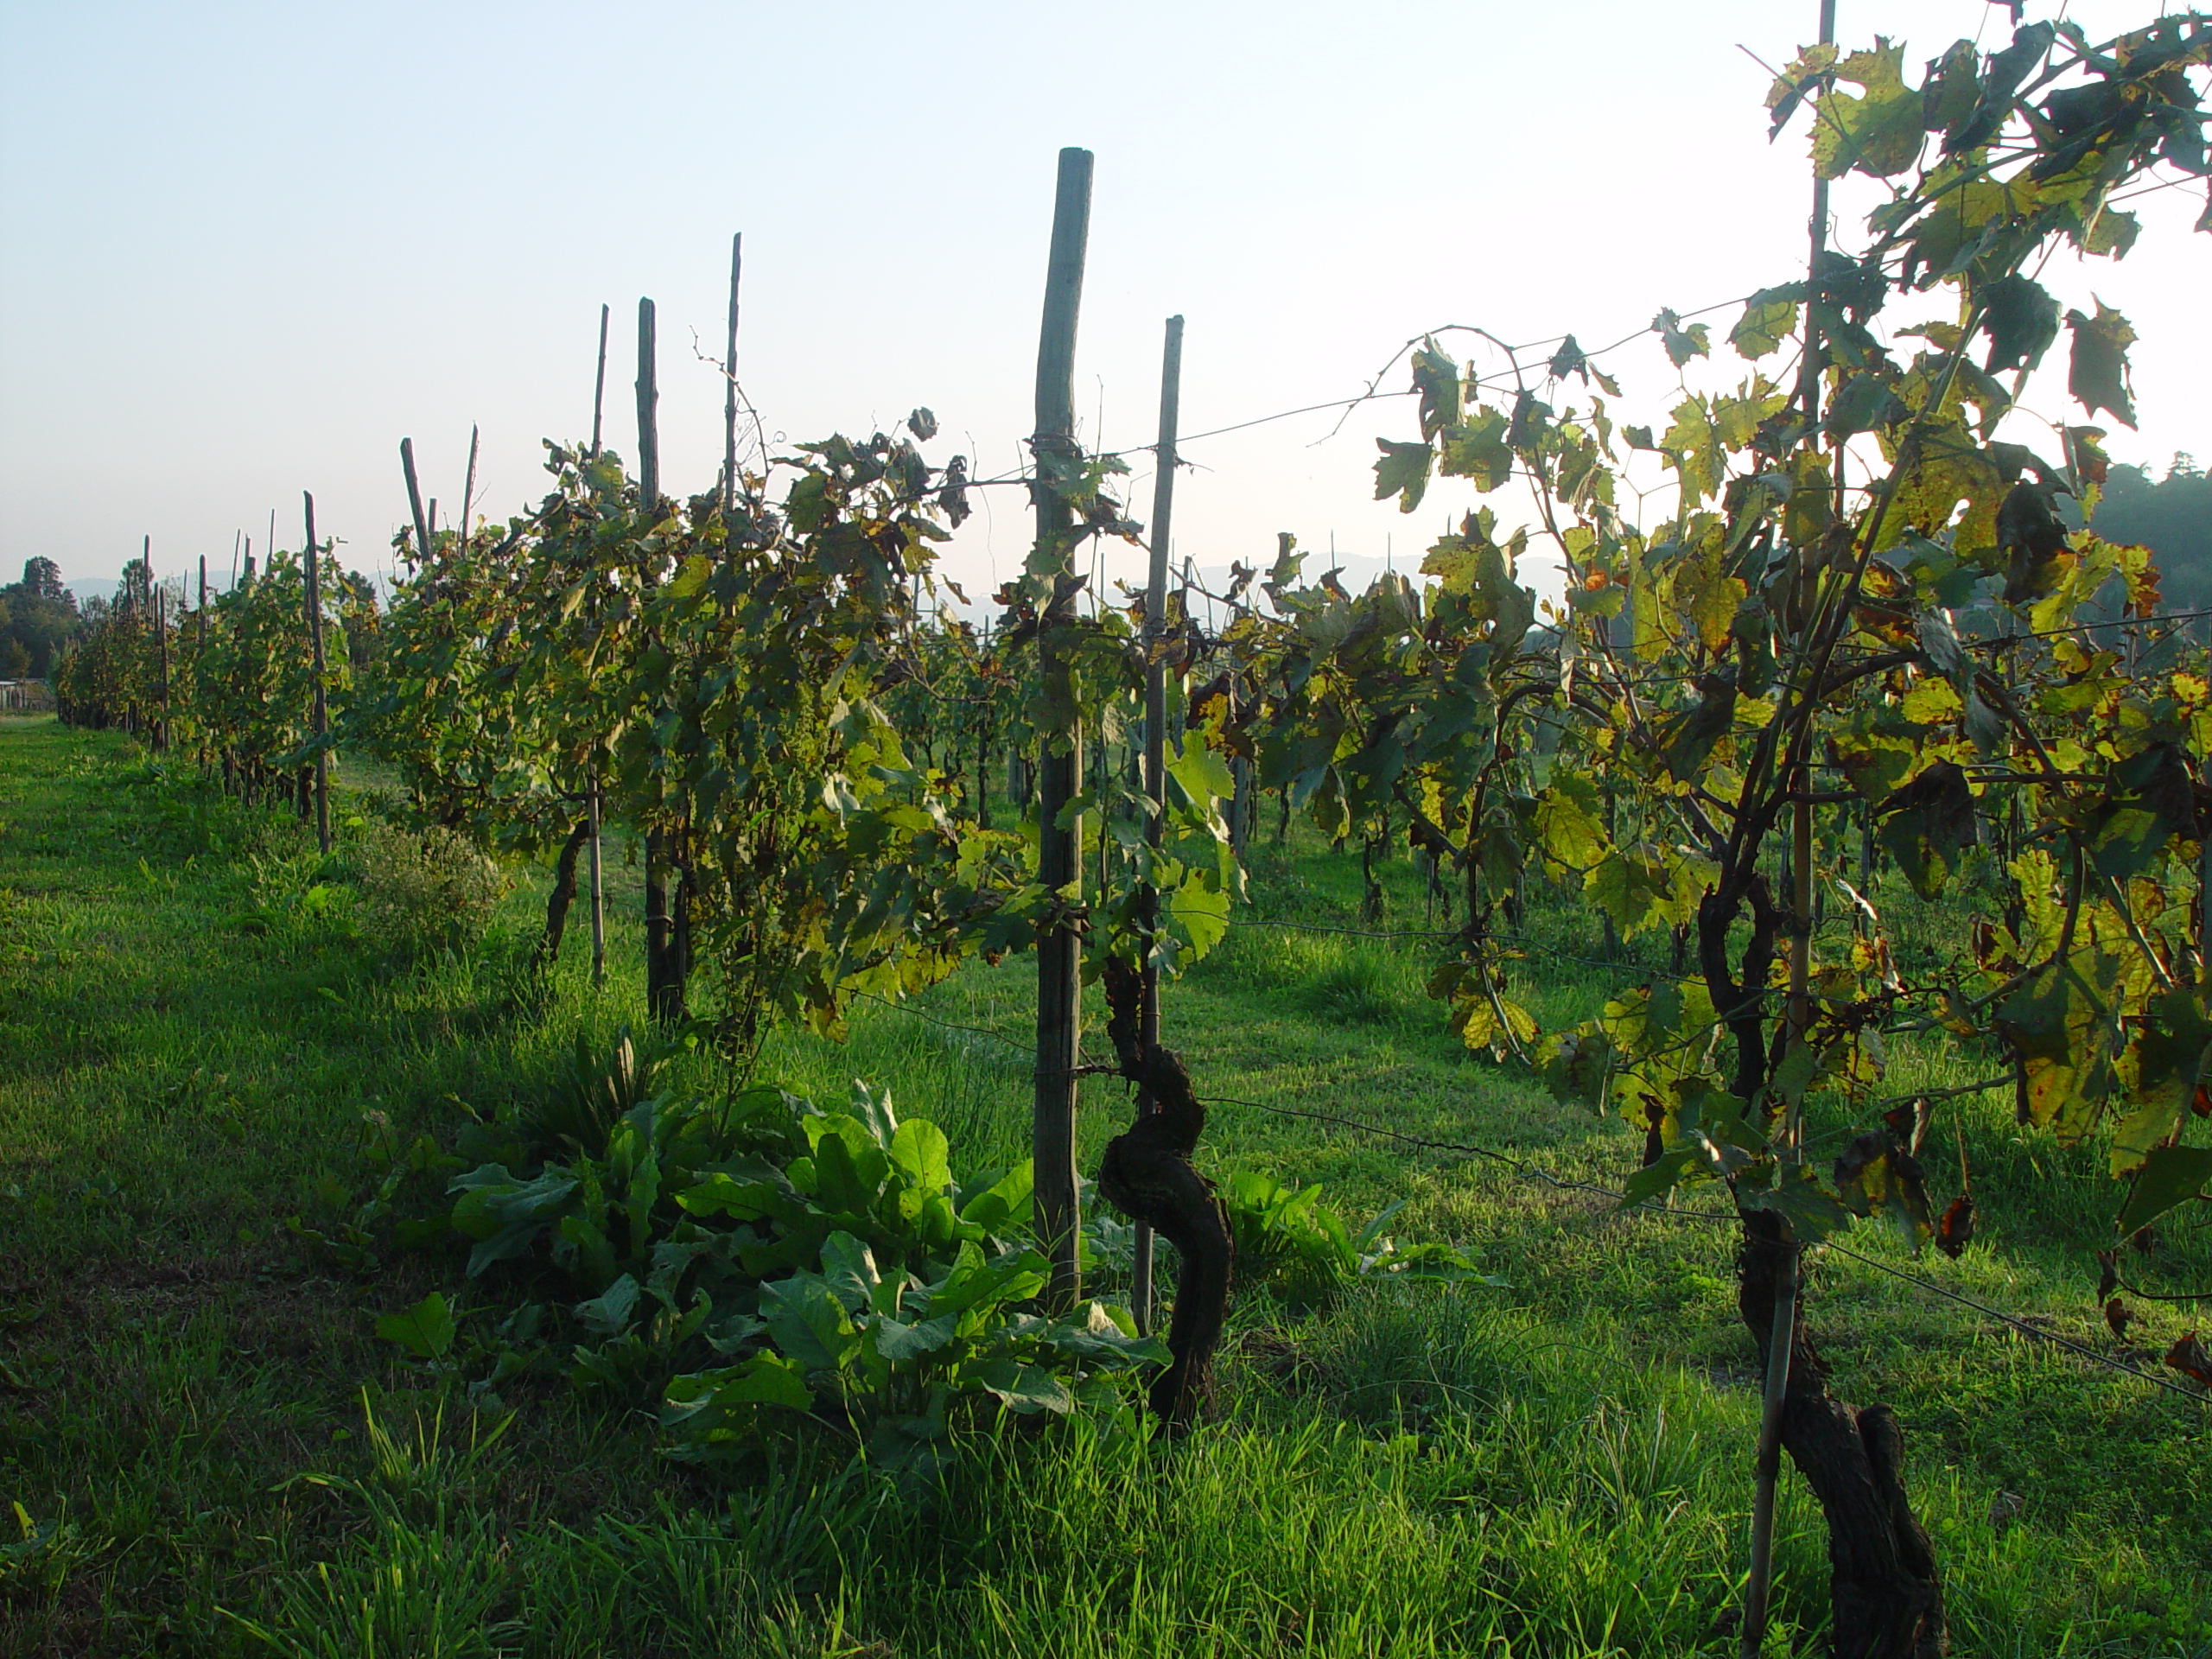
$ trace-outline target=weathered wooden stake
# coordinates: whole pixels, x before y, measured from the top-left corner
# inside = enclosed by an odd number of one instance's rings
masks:
[[[315,533],[314,501],[311,493],[303,492],[306,543],[305,605],[311,651],[313,681],[312,706],[312,733],[318,746],[314,765],[315,813],[319,849],[327,857],[332,846],[329,821],[327,751],[321,747],[327,729],[325,674],[326,663],[320,591],[319,552]]]
[[[1093,157],[1090,151],[1071,147],[1059,152],[1056,200],[1035,383],[1035,434],[1031,442],[1040,479],[1033,486],[1039,546],[1055,571],[1056,591],[1047,604],[1038,646],[1045,707],[1066,712],[1065,727],[1039,732],[1039,880],[1067,907],[1081,904],[1082,868],[1079,822],[1068,810],[1082,790],[1083,741],[1075,702],[1071,654],[1060,638],[1073,609],[1071,507],[1049,482],[1049,462],[1074,457],[1073,358],[1086,252]],[[1076,1138],[1080,1020],[1080,931],[1072,916],[1043,928],[1039,939],[1033,1141],[1036,1224],[1052,1265],[1046,1304],[1055,1312],[1071,1311],[1079,1297],[1078,1242],[1080,1224]]]
[[[639,487],[640,509],[650,514],[657,512],[659,498],[658,481],[658,466],[657,424],[657,344],[655,306],[652,299],[640,297],[638,316],[638,372],[634,385],[639,435]]]
[[[1165,631],[1168,569],[1179,412],[1179,378],[1184,320],[1178,315],[1166,320],[1147,594],[1145,641],[1147,660],[1144,715],[1143,788],[1153,809],[1147,827],[1147,846],[1156,853],[1163,846],[1166,707],[1165,664],[1159,646]],[[1147,1053],[1158,1043],[1160,1029],[1159,985],[1153,938],[1158,921],[1158,893],[1149,880],[1138,889],[1138,914],[1147,954],[1141,966],[1140,1042]],[[1135,1239],[1132,1300],[1141,1332],[1149,1334],[1154,1322],[1154,1234],[1149,1224],[1138,1224]],[[1139,1094],[1140,1113],[1154,1109],[1149,1090]]]
[[[603,302],[601,316],[594,400],[590,454],[595,457],[600,451],[601,443],[610,307]]]
[[[1767,1627],[1772,1565],[1772,1534],[1798,1298],[1798,1245],[1786,1243],[1775,1276],[1774,1308],[1767,1351],[1760,1426],[1755,1459],[1755,1482],[1744,1618],[1738,1643],[1741,1659],[1759,1659]],[[1789,944],[1788,1024],[1801,1033],[1810,1025],[1809,936],[1803,921],[1811,910],[1812,807],[1802,798],[1794,805],[1791,828],[1792,906],[1799,921]],[[1808,428],[1817,423],[1821,355],[1817,296],[1827,233],[1828,181],[1816,175],[1810,219],[1806,335],[1798,389]],[[1799,1116],[1793,1104],[1779,1127],[1783,1158],[1799,1157]],[[1820,43],[1826,47],[1834,39],[1835,0],[1820,0]],[[1801,796],[1809,789],[1809,766],[1788,781]]]
[[[736,359],[740,320],[740,285],[741,271],[741,232],[733,235],[728,301],[727,343],[725,360],[725,449],[723,482],[723,509],[726,516],[734,512],[736,500],[738,399],[736,373]]]
[[[165,588],[155,585],[153,610],[158,649],[160,686],[160,717],[154,743],[157,752],[165,752],[168,747],[170,722],[170,687],[168,633],[167,626]]]
[[[429,555],[429,531],[419,486],[411,439],[404,436],[400,443],[400,453],[411,516],[416,536],[416,556],[419,560],[427,560]]]
[[[473,423],[471,439],[465,475],[464,503],[460,528],[465,543],[471,532],[474,486],[478,459],[480,428]]]
[[[597,761],[594,757],[587,801],[589,826],[588,861],[592,965],[592,981],[594,989],[603,986],[605,976],[605,943],[601,852],[600,791]]]
[[[665,831],[649,826],[645,834],[644,897],[646,938],[646,985],[649,1010],[656,1020],[673,1022],[684,1017],[683,988],[677,947],[677,933],[670,907],[669,855]],[[638,314],[637,377],[634,386],[639,439],[638,491],[640,513],[651,520],[658,516],[659,504],[657,418],[657,342],[655,307],[652,299],[640,297]]]

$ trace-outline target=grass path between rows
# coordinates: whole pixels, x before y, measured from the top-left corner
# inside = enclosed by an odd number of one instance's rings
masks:
[[[933,1493],[897,1489],[816,1455],[728,1488],[661,1459],[650,1419],[543,1389],[485,1411],[372,1336],[372,1319],[439,1287],[467,1305],[456,1252],[391,1250],[349,1272],[285,1225],[327,1225],[374,1180],[370,1147],[525,1103],[576,1036],[639,1020],[633,870],[615,868],[613,985],[589,990],[579,927],[548,983],[517,973],[543,885],[526,869],[476,947],[403,963],[353,936],[345,860],[321,861],[296,823],[240,809],[114,739],[0,720],[0,1632],[5,1654],[865,1655],[1416,1653],[1581,1656],[1734,1652],[1726,1625],[1748,1508],[1754,1360],[1735,1318],[1730,1233],[1540,1189],[1499,1167],[1262,1109],[1319,1111],[1521,1154],[1555,1173],[1617,1185],[1637,1145],[1621,1126],[1560,1107],[1441,1031],[1422,944],[1246,925],[1166,999],[1166,1027],[1214,1107],[1201,1162],[1322,1186],[1355,1224],[1391,1202],[1401,1236],[1452,1239],[1505,1286],[1377,1284],[1310,1314],[1247,1294],[1234,1308],[1215,1423],[1175,1449],[1081,1433],[983,1444]],[[1960,1656],[2212,1654],[2212,1512],[2204,1503],[2207,1408],[2092,1366],[1872,1268],[1831,1255],[1815,1268],[1810,1317],[1847,1397],[1895,1407],[1908,1433],[1908,1484],[1938,1541]],[[764,1075],[829,1103],[862,1076],[946,1129],[966,1169],[1020,1157],[1028,1111],[1027,965],[967,969],[904,1009],[863,1007],[843,1046],[779,1033],[761,1057]],[[1960,1262],[1926,1257],[1913,1271],[2142,1364],[2190,1325],[2187,1306],[2146,1307],[2123,1343],[2095,1318],[2089,1274],[2112,1198],[2093,1150],[2061,1150],[1988,1102],[1960,1112],[1982,1233]],[[1357,926],[1357,870],[1299,842],[1255,850],[1253,922]],[[1819,1516],[1793,1481],[1782,1523],[1777,1655],[1818,1639],[1826,1594]],[[1529,993],[1548,1020],[1587,1014],[1636,967],[1531,957]],[[1120,1084],[1085,1082],[1086,1163],[1128,1110]],[[1389,868],[1386,928],[1419,928],[1423,896],[1402,862]],[[1893,1055],[1900,1088],[1963,1078],[1948,1055]],[[2202,1234],[2164,1243],[2160,1271],[2212,1283]],[[1585,918],[1560,902],[1531,925],[1586,957]],[[1868,1228],[1853,1247],[1904,1266],[1903,1246]]]

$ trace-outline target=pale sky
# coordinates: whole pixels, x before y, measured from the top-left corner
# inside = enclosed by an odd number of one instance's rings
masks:
[[[607,442],[630,457],[635,301],[658,303],[664,488],[707,489],[721,454],[721,382],[690,351],[720,352],[730,232],[747,239],[741,377],[771,429],[794,441],[888,425],[924,403],[982,476],[1014,468],[1029,409],[1057,149],[1081,143],[1098,157],[1077,378],[1086,441],[1135,447],[1154,438],[1162,318],[1186,316],[1183,429],[1192,433],[1357,392],[1407,337],[1453,321],[1529,340],[1573,330],[1587,346],[1796,274],[1805,256],[1804,120],[1769,147],[1758,56],[1778,64],[1815,31],[1815,0],[1311,4],[933,5],[117,3],[0,2],[0,580],[45,553],[71,578],[111,578],[150,534],[157,571],[228,570],[236,531],[296,547],[303,487],[350,565],[378,569],[406,509],[396,445],[410,434],[446,518],[458,508],[470,423],[483,427],[479,503],[501,518],[543,493],[540,440],[587,435],[599,304],[613,306]],[[1201,566],[1271,556],[1275,531],[1406,566],[1474,498],[1448,481],[1411,518],[1370,501],[1375,437],[1413,435],[1402,401],[1314,415],[1187,445],[1173,542]],[[2202,189],[2146,199],[2143,238],[2126,262],[2054,260],[2044,279],[2069,306],[2101,296],[2134,321],[2140,433],[2113,432],[2119,460],[2212,453],[2212,345],[2196,319],[2212,285],[2212,237],[2189,235]],[[1975,0],[1841,0],[1840,39],[1903,38],[1915,67],[1961,35],[2004,40],[2005,9]],[[972,588],[1018,570],[1029,534],[1021,493],[1000,489],[955,543],[947,569]],[[1633,420],[1660,415],[1675,382],[1652,340],[1616,355]],[[2069,10],[2099,36],[2152,11],[2094,0]],[[2063,418],[2063,340],[2039,401]]]

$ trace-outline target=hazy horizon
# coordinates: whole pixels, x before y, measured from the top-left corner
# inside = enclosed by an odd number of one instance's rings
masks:
[[[444,520],[457,510],[471,422],[483,427],[479,507],[504,518],[543,493],[541,440],[587,435],[600,303],[612,306],[607,442],[629,455],[636,297],[657,299],[664,486],[708,488],[721,448],[718,353],[731,232],[746,234],[741,379],[774,439],[886,429],[922,404],[943,423],[932,459],[965,452],[983,477],[1020,464],[1058,148],[1082,143],[1098,156],[1077,380],[1085,442],[1134,448],[1154,438],[1161,319],[1187,317],[1182,426],[1195,434],[1357,393],[1409,336],[1457,321],[1526,341],[1573,332],[1591,346],[1635,334],[1662,305],[1687,313],[1791,276],[1805,257],[1805,125],[1765,142],[1766,70],[1812,34],[1815,9],[1730,1],[1673,17],[1611,0],[1569,8],[1122,7],[1108,20],[979,5],[922,13],[640,4],[615,16],[571,5],[306,10],[267,5],[31,7],[0,6],[0,560],[53,556],[70,582],[111,579],[149,534],[157,571],[226,570],[238,533],[296,547],[302,488],[349,566],[377,570],[406,511],[396,446],[410,435]],[[1451,482],[1410,517],[1370,500],[1375,437],[1408,435],[1411,410],[1390,400],[1281,420],[1187,444],[1173,550],[1205,566],[1271,557],[1277,531],[1404,568],[1476,499]],[[2139,432],[2112,431],[2113,456],[2161,470],[2173,450],[2212,450],[2203,396],[2212,348],[2193,320],[2212,242],[2188,232],[2201,200],[2173,190],[2142,200],[2143,238],[2126,262],[2054,258],[2045,278],[2065,305],[2113,304],[2134,321]],[[1845,4],[1840,38],[1904,37],[1915,64],[1961,36],[2004,37],[2005,10],[1974,0]],[[945,562],[972,594],[1018,569],[1029,535],[1021,492],[988,490]],[[1662,412],[1677,382],[1649,337],[1612,357],[1631,421]],[[2093,34],[2149,15],[2099,0],[2070,10]],[[1860,180],[1838,188],[1838,230],[1847,238],[1875,192]],[[2030,401],[2064,417],[2063,345]],[[1724,343],[1698,385],[1745,372]],[[1130,480],[1134,516],[1150,517],[1143,467]],[[1141,556],[1116,547],[1111,574],[1133,573]]]

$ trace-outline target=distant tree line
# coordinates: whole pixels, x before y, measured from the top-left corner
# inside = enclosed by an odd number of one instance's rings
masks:
[[[52,559],[37,556],[26,563],[22,581],[0,588],[0,679],[44,678],[51,672],[60,648],[77,632],[81,620],[73,597],[63,587],[59,567]]]
[[[2113,466],[2094,512],[2096,531],[2108,541],[2148,546],[2154,553],[2160,576],[2160,594],[2164,609],[2178,612],[2212,608],[2212,480],[2188,453],[2176,453],[2163,478],[2155,480],[2145,466]]]

